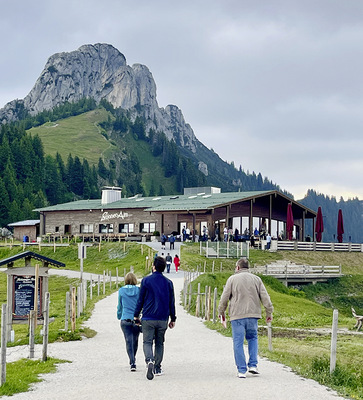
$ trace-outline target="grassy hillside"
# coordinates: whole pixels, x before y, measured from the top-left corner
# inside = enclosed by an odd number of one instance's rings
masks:
[[[176,189],[176,180],[175,176],[168,178],[164,177],[164,168],[161,166],[160,157],[154,157],[147,142],[140,140],[136,140],[130,133],[113,133],[107,132],[99,125],[113,116],[103,108],[99,108],[94,110],[75,116],[53,122],[48,122],[40,126],[32,128],[28,131],[33,135],[38,134],[43,143],[45,154],[55,156],[58,151],[65,163],[68,155],[77,156],[81,159],[87,159],[90,165],[97,165],[99,158],[103,158],[106,166],[110,159],[118,159],[122,153],[131,154],[135,154],[138,160],[142,173],[142,185],[148,195],[153,185],[156,194],[158,194],[161,185],[166,193],[175,193]]]
[[[135,140],[131,135],[125,135],[124,139],[124,143],[129,153],[133,152],[139,160],[140,167],[142,171],[142,185],[144,186],[146,193],[150,193],[151,186],[153,185],[155,190],[155,194],[158,194],[161,185],[166,193],[175,193],[176,189],[176,180],[175,175],[167,179],[164,175],[164,169],[160,163],[160,157],[154,157],[147,142],[139,140]]]
[[[100,108],[82,114],[53,122],[48,122],[40,126],[32,128],[28,131],[33,135],[38,134],[42,141],[44,146],[45,153],[50,155],[55,156],[57,152],[61,155],[65,162],[70,153],[73,157],[78,156],[81,160],[85,157],[91,165],[98,163],[99,157],[108,159],[117,148],[101,133],[106,133],[100,128],[99,123],[107,120],[110,115],[105,109]]]
[[[323,252],[283,252],[271,253],[257,250],[250,253],[251,264],[260,265],[279,259],[283,259],[315,265],[335,265],[342,264],[343,271],[346,275],[342,278],[333,280],[329,283],[303,286],[299,290],[285,286],[273,278],[263,278],[275,308],[272,333],[272,351],[269,350],[264,318],[260,322],[259,355],[287,365],[302,376],[315,380],[337,391],[341,394],[356,399],[363,399],[363,372],[361,364],[362,354],[362,335],[354,335],[353,328],[355,322],[350,311],[351,301],[357,301],[359,312],[363,311],[363,254]],[[235,260],[208,260],[198,255],[198,246],[189,245],[182,248],[182,265],[184,269],[195,270],[206,261],[206,273],[198,277],[192,284],[192,292],[196,294],[198,282],[202,287],[210,286],[217,289],[219,297],[228,277],[234,270]],[[331,374],[329,361],[330,353],[331,337],[329,333],[332,323],[333,308],[339,308],[339,328],[349,331],[345,334],[339,332],[337,347],[337,363],[335,371]],[[205,325],[227,336],[232,336],[230,323],[225,330],[220,323],[209,321]],[[188,311],[193,315],[196,308],[196,297],[194,294]],[[217,268],[223,263],[223,272],[210,273],[214,261]]]
[[[350,299],[363,292],[363,255],[350,253],[279,252],[273,253],[255,250],[250,253],[251,264],[260,265],[279,259],[316,264],[336,265],[341,263],[346,277],[327,284],[307,285],[314,293],[288,288],[273,278],[264,279],[267,288],[275,308],[273,326],[273,352],[269,351],[264,329],[260,327],[260,355],[285,364],[302,375],[314,379],[352,398],[363,399],[363,377],[361,365],[362,336],[347,335],[339,334],[338,340],[337,367],[335,374],[329,374],[330,335],[308,330],[318,328],[330,328],[332,319],[332,303],[326,302],[320,304],[314,301],[316,292],[324,291],[323,297],[331,299]],[[87,249],[87,258],[84,262],[84,271],[101,274],[106,270],[111,271],[114,276],[117,267],[120,275],[132,266],[139,277],[145,275],[145,255],[152,256],[147,246],[129,243],[104,243],[99,252],[98,245]],[[201,275],[193,284],[195,294],[198,281],[203,289],[207,285],[217,287],[219,296],[227,279],[234,269],[236,259],[207,259],[199,256],[199,244],[189,244],[182,247],[181,260],[183,270],[196,270],[198,265],[206,265],[207,274]],[[72,279],[51,277],[50,284],[52,315],[57,319],[51,326],[52,331],[51,340],[67,340],[72,338],[66,337],[61,332],[64,322],[64,309],[65,293],[71,284],[77,284],[77,279]],[[66,263],[66,268],[79,271],[79,261],[77,255],[77,246],[66,247],[57,248],[55,254],[52,248],[41,248],[41,254]],[[355,322],[348,310],[344,313],[344,300],[341,305],[343,312],[339,312],[339,327],[351,330]],[[17,344],[27,343],[27,325],[16,327]],[[22,251],[22,247],[10,249],[0,247],[0,260]],[[223,329],[220,323],[207,322],[207,326],[226,335],[231,335],[231,328]],[[77,325],[77,335],[72,339],[77,339],[82,332],[80,323],[88,318],[93,307],[91,303]],[[217,270],[222,262],[223,272],[211,273],[213,260]],[[0,286],[6,287],[6,275],[0,272]],[[0,291],[0,302],[6,302],[6,291]],[[195,310],[195,297],[189,311]]]

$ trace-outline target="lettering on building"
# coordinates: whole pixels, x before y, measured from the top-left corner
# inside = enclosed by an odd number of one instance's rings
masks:
[[[106,211],[105,213],[104,211],[101,217],[101,222],[105,221],[109,221],[111,219],[124,219],[133,215],[126,212],[121,211],[119,212],[110,214],[110,213]]]

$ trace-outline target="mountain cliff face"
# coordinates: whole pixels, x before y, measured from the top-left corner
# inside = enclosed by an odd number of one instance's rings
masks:
[[[0,123],[13,122],[20,118],[24,111],[34,115],[44,110],[52,109],[56,106],[67,101],[75,102],[85,97],[93,98],[98,102],[104,98],[116,108],[120,107],[134,111],[134,115],[141,112],[146,120],[146,128],[164,132],[169,139],[173,138],[178,145],[185,148],[194,153],[198,142],[190,125],[186,123],[181,111],[177,106],[169,105],[165,108],[159,108],[156,98],[156,86],[152,74],[146,66],[139,64],[128,66],[124,55],[111,45],[106,44],[82,45],[78,50],[67,53],[57,53],[49,58],[40,76],[29,94],[22,100],[15,100],[7,104],[0,112]]]

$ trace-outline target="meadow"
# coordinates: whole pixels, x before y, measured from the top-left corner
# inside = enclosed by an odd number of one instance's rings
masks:
[[[363,255],[359,253],[267,252],[253,249],[250,253],[251,267],[285,259],[293,262],[313,265],[342,265],[344,276],[329,283],[287,288],[276,279],[262,277],[275,307],[273,326],[273,350],[269,352],[266,331],[262,319],[260,323],[260,356],[285,364],[302,376],[316,380],[351,398],[363,399],[363,375],[361,363],[363,344],[362,335],[352,335],[355,322],[349,309],[353,304],[358,311],[363,311]],[[101,247],[97,245],[87,248],[87,257],[84,261],[84,271],[102,275],[105,270],[115,276],[117,269],[120,276],[132,268],[140,279],[150,272],[150,261],[155,255],[147,245],[120,243],[103,243]],[[97,333],[83,329],[82,324],[91,314],[95,303],[102,298],[103,294],[94,297],[92,301],[88,301],[86,308],[77,321],[76,331],[72,333],[64,331],[65,294],[71,285],[76,286],[80,280],[51,276],[49,280],[49,290],[51,294],[51,315],[55,320],[50,326],[50,341],[80,340],[84,336],[91,336]],[[212,272],[213,260],[200,256],[198,244],[187,244],[182,247],[181,258],[181,268],[186,271],[206,268],[206,273],[197,278],[193,284],[195,288],[199,281],[201,286],[210,285],[213,290],[216,286],[219,296],[227,279],[234,270],[236,259],[214,259],[217,268]],[[39,379],[37,373],[33,376],[30,372],[39,368],[45,373],[54,371],[54,365],[65,360],[50,360],[39,367],[35,361],[21,360],[13,364],[9,364],[7,382],[0,390],[0,395],[26,390],[26,383]],[[53,247],[42,247],[40,253],[45,256],[64,262],[67,269],[79,271],[80,266],[76,245],[68,247],[57,248],[55,253]],[[329,374],[330,335],[323,332],[331,328],[333,307],[339,309],[339,328],[345,330],[346,334],[339,334],[338,340],[337,367],[333,374]],[[28,343],[27,325],[15,326],[15,342],[8,346],[15,346]],[[0,260],[22,251],[21,247],[6,248],[0,246]],[[220,324],[207,321],[207,327],[218,331],[224,335],[231,335],[230,325],[225,330]],[[0,285],[2,289],[6,287],[6,275],[0,272]],[[6,302],[6,289],[0,290],[0,303]],[[110,289],[106,284],[106,296],[117,289],[114,284]],[[195,298],[189,311],[192,315],[195,308]],[[19,376],[20,364],[25,377]],[[38,331],[36,341],[42,339]]]

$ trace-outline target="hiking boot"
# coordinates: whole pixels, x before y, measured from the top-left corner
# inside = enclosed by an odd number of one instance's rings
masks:
[[[154,377],[154,363],[153,361],[149,361],[147,367],[147,374],[146,376],[148,380],[152,380]]]
[[[133,364],[130,366],[130,370],[133,372],[136,371],[136,366],[137,365]]]
[[[250,367],[248,370],[248,372],[255,375],[259,374],[259,372],[257,368],[258,367]]]
[[[246,373],[238,372],[237,375],[238,378],[246,378]]]

